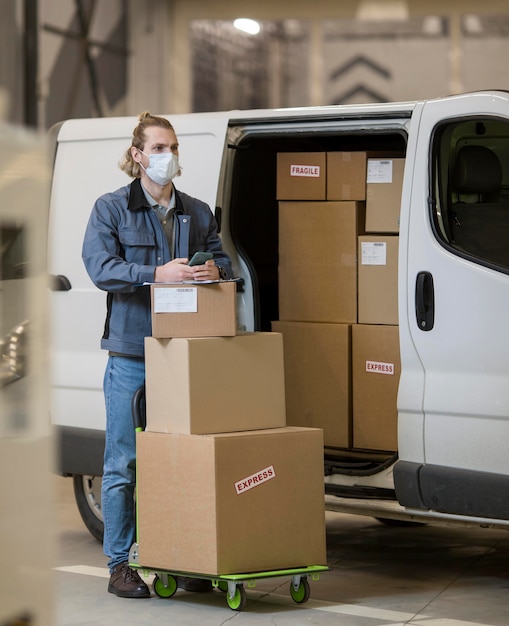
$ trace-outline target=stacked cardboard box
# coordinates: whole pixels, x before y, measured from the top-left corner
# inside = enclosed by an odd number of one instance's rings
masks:
[[[146,431],[137,434],[137,494],[139,563],[149,568],[209,575],[219,575],[280,569],[326,563],[323,488],[323,432],[318,428],[286,427],[282,336],[276,333],[232,333],[227,323],[235,295],[226,282],[208,285],[193,285],[197,295],[165,293],[158,297],[158,290],[186,289],[190,286],[152,286],[152,317],[160,317],[153,326],[159,336],[146,337]],[[293,531],[296,513],[305,531],[296,543]]]
[[[326,447],[397,450],[397,418],[396,401],[399,376],[398,311],[398,248],[399,216],[404,159],[382,157],[364,152],[331,152],[310,154],[286,153],[278,155],[277,189],[279,204],[279,321],[273,321],[272,329],[284,335],[287,424],[323,427]],[[381,411],[361,400],[372,396],[373,389],[378,389]],[[391,363],[386,372],[370,367],[370,362]],[[362,341],[368,331],[369,341]]]
[[[353,441],[354,448],[397,451],[397,395],[400,372],[398,317],[398,253],[401,197],[405,159],[401,158],[376,158],[367,159],[366,190],[366,235],[359,237],[358,248],[358,295],[359,311],[358,324],[352,328]]]

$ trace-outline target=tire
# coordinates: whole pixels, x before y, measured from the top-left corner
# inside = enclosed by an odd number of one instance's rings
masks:
[[[239,584],[236,587],[235,592],[233,597],[230,596],[228,592],[227,599],[227,603],[230,608],[235,611],[241,611],[245,607],[247,599],[245,590],[243,586]]]
[[[165,587],[162,579],[157,575],[156,575],[153,582],[153,589],[156,595],[161,598],[170,598],[176,593],[177,589],[177,581],[175,577],[171,575],[168,575],[168,582],[166,587]]]
[[[101,543],[103,542],[104,529],[101,506],[101,490],[102,478],[98,476],[74,475],[73,480],[75,499],[81,517],[87,529],[96,540]]]
[[[310,586],[306,576],[300,579],[299,587],[295,590],[293,583],[290,583],[290,593],[292,598],[295,602],[300,604],[308,601],[310,596]]]

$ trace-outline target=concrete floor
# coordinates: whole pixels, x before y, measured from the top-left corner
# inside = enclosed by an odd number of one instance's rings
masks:
[[[307,603],[300,605],[293,602],[289,593],[290,578],[263,579],[253,589],[247,588],[247,604],[242,612],[231,611],[223,593],[193,594],[179,589],[171,599],[152,598],[143,600],[121,599],[107,592],[108,573],[101,547],[85,529],[74,503],[71,479],[56,477],[58,509],[56,626],[93,626],[170,624],[174,626],[266,625],[277,626],[331,625],[352,626],[505,626],[509,625],[509,535],[506,531],[456,528],[441,526],[389,527],[371,518],[327,512],[328,563],[331,570],[320,575],[320,580],[310,581],[311,597]]]

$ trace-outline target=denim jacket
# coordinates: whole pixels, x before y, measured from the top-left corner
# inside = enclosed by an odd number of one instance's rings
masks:
[[[151,335],[150,288],[142,283],[154,281],[155,267],[166,263],[172,259],[165,235],[155,212],[148,204],[139,179],[135,179],[131,184],[99,197],[92,210],[85,234],[82,252],[83,261],[90,278],[98,288],[107,292],[107,312],[101,347],[112,352],[139,357],[144,356],[144,337]],[[177,257],[190,258],[196,251],[209,251],[213,253],[216,264],[223,269],[228,279],[233,276],[229,257],[223,252],[214,216],[206,203],[173,189],[176,195],[175,220],[175,242]]]

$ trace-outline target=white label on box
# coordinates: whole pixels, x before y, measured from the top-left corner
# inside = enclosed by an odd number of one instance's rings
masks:
[[[393,164],[392,160],[377,160],[369,159],[367,169],[367,183],[392,183],[393,175]]]
[[[290,165],[290,176],[311,177],[320,177],[320,166],[314,165]]]
[[[394,375],[395,368],[393,363],[389,363],[373,361],[366,361],[366,372],[371,373],[377,373],[389,375]]]
[[[361,242],[361,265],[374,265],[383,266],[387,264],[387,247],[386,242]]]
[[[197,287],[185,287],[180,288],[154,288],[154,313],[196,313],[198,309],[197,304]]]
[[[276,477],[275,469],[272,465],[263,469],[258,472],[238,481],[234,484],[237,495],[241,494],[272,479]]]

